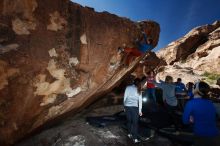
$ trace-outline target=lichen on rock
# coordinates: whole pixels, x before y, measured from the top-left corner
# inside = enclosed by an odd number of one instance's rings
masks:
[[[28,35],[30,34],[30,30],[35,30],[36,26],[35,22],[32,21],[22,20],[19,18],[15,18],[17,19],[12,20],[12,24],[14,32],[18,35]]]
[[[3,54],[9,52],[13,50],[16,51],[19,46],[18,44],[11,44],[4,46],[0,44],[0,54]]]
[[[36,9],[38,6],[37,0],[16,0],[12,1],[8,0],[4,0],[3,4],[3,8],[2,13],[3,15],[7,15],[14,14],[14,15],[18,14],[22,15],[22,17],[29,20],[33,20],[34,18],[33,13]]]
[[[11,68],[5,61],[1,60],[0,61],[0,90],[1,90],[6,86],[8,85],[8,79],[13,76],[17,74],[18,72],[19,74],[19,69],[15,68]]]
[[[66,78],[65,75],[65,70],[63,69],[58,69],[56,65],[56,63],[54,59],[51,59],[48,64],[47,70],[49,71],[50,75],[56,79],[54,82],[50,83],[46,81],[46,75],[44,74],[39,74],[35,80],[36,80],[34,86],[37,87],[36,92],[35,90],[35,95],[40,95],[44,96],[43,99],[42,103],[39,105],[44,106],[55,102],[57,94],[65,94],[69,97],[76,95],[81,92],[81,87],[77,87],[76,89],[72,89],[70,83],[70,78]]]
[[[70,59],[69,57],[69,65],[71,66],[75,66],[79,64],[79,60],[75,57],[71,57]]]
[[[65,18],[62,17],[58,11],[56,11],[50,14],[50,23],[51,24],[47,25],[47,29],[52,31],[56,31],[61,30],[64,28],[67,23],[67,20],[66,22]]]
[[[62,111],[59,109],[63,108],[60,106],[54,106],[50,108],[48,113],[47,118],[53,117],[54,116],[60,113]]]
[[[86,45],[87,44],[87,40],[85,32],[80,38],[82,44]]]
[[[58,55],[55,49],[56,48],[53,48],[48,51],[48,52],[51,58],[52,57],[58,57]]]

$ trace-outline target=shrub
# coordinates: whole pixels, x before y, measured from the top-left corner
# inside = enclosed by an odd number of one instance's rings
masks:
[[[204,76],[211,80],[218,80],[216,79],[220,78],[220,74],[211,73],[207,72],[206,72],[202,75]]]

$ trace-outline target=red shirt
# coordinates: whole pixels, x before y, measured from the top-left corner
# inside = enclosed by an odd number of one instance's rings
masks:
[[[148,76],[147,79],[147,88],[155,88],[155,84],[154,86],[153,82],[155,79],[155,77],[153,76]]]

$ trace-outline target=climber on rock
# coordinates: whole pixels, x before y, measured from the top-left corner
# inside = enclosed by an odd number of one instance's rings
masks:
[[[141,34],[142,32],[140,39],[136,39],[135,41],[135,45],[138,47],[129,48],[131,47],[124,47],[125,56],[123,60],[123,64],[127,66],[128,66],[134,57],[138,57],[143,55],[148,51],[152,50],[153,48],[153,44],[152,46],[153,40],[149,37],[148,37],[144,31],[144,29],[142,29]]]

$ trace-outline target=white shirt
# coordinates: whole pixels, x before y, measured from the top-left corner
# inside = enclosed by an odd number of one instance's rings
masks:
[[[136,86],[134,85],[130,85],[128,86],[127,86],[125,91],[124,98],[124,106],[128,106],[132,107],[130,106],[135,107],[139,107],[139,113],[143,112],[142,111],[142,94],[139,94]]]

